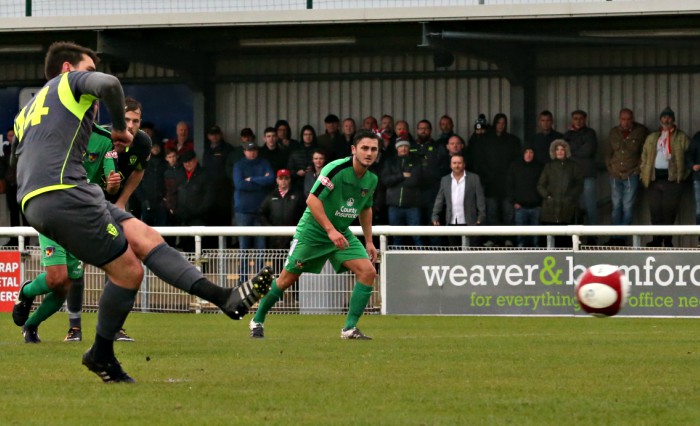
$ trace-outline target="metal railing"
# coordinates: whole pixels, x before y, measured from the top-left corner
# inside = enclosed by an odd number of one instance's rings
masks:
[[[656,235],[700,235],[700,226],[690,225],[660,226],[588,226],[576,225],[572,226],[491,227],[443,226],[394,227],[390,226],[374,226],[373,232],[379,239],[378,279],[366,313],[380,313],[387,276],[381,254],[393,250],[431,250],[438,256],[440,251],[468,250],[489,250],[484,248],[468,247],[468,238],[483,235],[510,237],[522,235],[542,235],[547,237],[548,246],[536,250],[553,250],[553,236],[569,236],[574,251],[594,249],[581,244],[582,238],[589,236],[632,236],[633,246],[641,249],[641,236]],[[224,237],[261,235],[266,236],[292,236],[296,227],[161,227],[156,229],[165,237],[190,237],[195,239],[195,253],[182,253],[190,262],[199,267],[208,279],[225,287],[231,287],[263,265],[272,266],[276,272],[282,270],[287,250],[245,250],[225,248]],[[347,303],[354,284],[354,276],[350,273],[336,274],[328,264],[320,274],[304,274],[296,284],[285,293],[285,297],[277,304],[273,312],[292,314],[336,313],[341,314],[347,312]],[[147,271],[134,310],[148,312],[219,312],[216,307],[172,287]],[[22,279],[31,279],[44,270],[40,265],[41,252],[39,247],[25,245],[26,238],[37,236],[36,230],[29,227],[0,227],[0,236],[19,237],[19,247],[3,247],[4,250],[19,250],[22,254]],[[399,247],[389,246],[389,236],[461,236],[463,244],[459,247]],[[85,310],[95,310],[103,287],[104,275],[102,271],[88,264],[85,269]],[[202,250],[202,237],[220,236],[221,248]],[[350,227],[355,235],[362,235],[361,227]],[[507,250],[532,250],[512,248]]]

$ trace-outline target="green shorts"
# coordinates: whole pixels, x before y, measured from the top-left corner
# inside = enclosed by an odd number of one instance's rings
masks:
[[[82,262],[73,255],[65,250],[63,247],[51,239],[39,233],[39,241],[42,252],[42,256],[41,265],[45,267],[50,266],[63,265],[67,265],[68,277],[71,279],[78,279],[84,276],[84,271]]]
[[[329,260],[335,271],[339,273],[349,270],[342,265],[345,261],[359,259],[369,259],[365,248],[356,236],[351,234],[347,235],[344,234],[349,243],[349,247],[342,250],[337,248],[327,237],[324,242],[317,239],[300,238],[299,240],[296,235],[292,242],[284,268],[289,272],[294,274],[309,273],[319,273],[322,269],[326,261]]]

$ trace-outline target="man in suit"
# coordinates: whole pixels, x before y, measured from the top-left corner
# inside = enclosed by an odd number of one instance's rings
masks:
[[[440,226],[439,216],[445,208],[446,225],[467,225],[471,226],[478,225],[484,222],[486,217],[486,205],[483,188],[478,175],[465,171],[465,162],[463,154],[456,154],[451,157],[450,165],[453,172],[441,178],[438,195],[435,200],[432,215],[433,225]],[[450,244],[452,245],[459,242],[450,240]],[[476,245],[473,237],[470,245]]]

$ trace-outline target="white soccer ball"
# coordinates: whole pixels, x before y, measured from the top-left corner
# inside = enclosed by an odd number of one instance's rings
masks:
[[[591,266],[577,278],[575,286],[575,295],[582,309],[586,312],[597,317],[607,317],[616,315],[626,304],[630,294],[631,288],[630,282],[626,276],[617,266],[605,264]]]

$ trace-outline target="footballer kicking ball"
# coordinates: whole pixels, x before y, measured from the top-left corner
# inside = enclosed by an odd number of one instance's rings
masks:
[[[586,312],[597,317],[608,317],[616,315],[626,304],[630,294],[631,286],[627,277],[617,266],[605,264],[591,266],[586,270],[577,278],[575,286],[575,296],[581,307]]]

